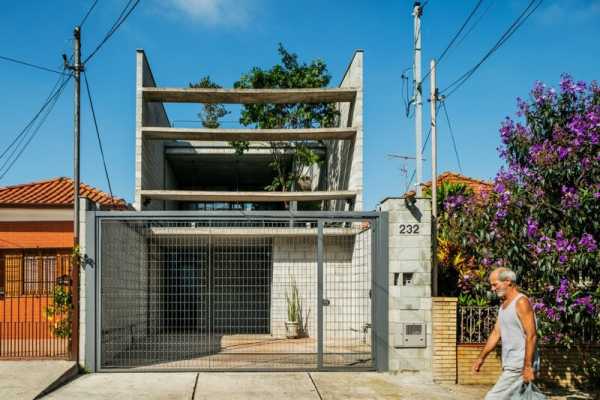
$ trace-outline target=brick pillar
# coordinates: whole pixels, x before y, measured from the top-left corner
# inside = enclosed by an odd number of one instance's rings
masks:
[[[456,347],[457,313],[457,298],[435,297],[432,300],[432,317],[433,331],[432,335],[433,343],[433,378],[435,382],[456,383],[457,377],[457,362],[456,357],[457,351]]]

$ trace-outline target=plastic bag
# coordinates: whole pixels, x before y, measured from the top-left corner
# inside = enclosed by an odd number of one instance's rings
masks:
[[[533,383],[529,382],[530,383],[523,383],[519,388],[519,389],[514,392],[510,398],[510,400],[545,400],[548,398],[543,394],[539,390]]]

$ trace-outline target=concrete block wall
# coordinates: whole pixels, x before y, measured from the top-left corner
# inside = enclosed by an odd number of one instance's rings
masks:
[[[338,108],[340,115],[340,127],[357,127],[357,133],[354,141],[343,141],[331,140],[325,141],[327,149],[327,178],[328,190],[350,190],[358,192],[353,210],[360,212],[363,208],[363,50],[356,51],[339,87],[352,87],[358,89],[354,103],[339,103]],[[347,210],[345,201],[331,201],[329,210]]]
[[[366,231],[356,236],[334,237],[324,237],[324,297],[330,300],[330,305],[324,308],[324,327],[326,340],[342,339],[360,341],[365,337],[362,331],[365,324],[371,322],[369,290],[371,283],[371,263],[370,240],[370,231]],[[287,319],[287,305],[285,292],[290,290],[290,283],[292,276],[296,282],[303,302],[304,314],[308,316],[307,330],[310,337],[317,338],[317,244],[316,237],[298,237],[296,238],[273,238],[273,271],[271,299],[271,334],[278,337],[285,336],[285,323]]]
[[[104,295],[102,299],[101,330],[103,334],[102,343],[104,358],[101,362],[109,362],[126,350],[134,343],[145,337],[148,326],[148,251],[146,241],[141,232],[127,222],[116,220],[103,220],[99,228],[103,243],[99,251],[102,262],[101,291]]]
[[[142,203],[140,191],[144,189],[165,189],[167,177],[165,176],[166,164],[164,153],[164,141],[158,140],[145,140],[142,136],[142,126],[170,127],[170,123],[166,112],[162,103],[150,103],[143,100],[142,87],[155,87],[156,83],[153,76],[145,54],[143,50],[137,50],[136,57],[136,136],[135,165],[135,198],[134,207],[138,210],[161,210],[165,208],[164,202],[155,200],[144,206]]]
[[[431,202],[427,199],[417,199],[414,205],[409,204],[402,198],[388,198],[381,202],[378,208],[389,213],[389,332],[388,349],[389,369],[393,371],[417,371],[431,373],[433,349],[432,334],[431,262]],[[426,323],[425,347],[403,347],[396,343],[397,335],[401,333],[402,323]],[[404,283],[405,274],[412,274],[412,281]]]

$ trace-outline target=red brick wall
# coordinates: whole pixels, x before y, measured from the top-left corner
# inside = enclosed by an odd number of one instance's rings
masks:
[[[73,225],[72,221],[49,221],[45,222],[0,222],[0,249],[43,248],[71,248],[73,245]]]
[[[473,373],[471,369],[475,360],[483,348],[484,344],[456,344],[456,299],[450,298],[433,298],[432,311],[433,327],[433,379],[438,382],[455,382],[461,384],[494,384],[501,372],[501,364],[500,345],[487,358],[479,373]],[[585,382],[585,378],[576,370],[585,354],[594,353],[600,355],[600,344],[572,350],[556,346],[541,346],[540,350],[541,362],[541,368],[538,374],[538,380],[550,385],[568,388],[576,387]]]

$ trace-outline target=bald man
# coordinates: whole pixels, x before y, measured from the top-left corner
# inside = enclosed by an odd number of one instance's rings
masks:
[[[487,394],[484,400],[496,400],[507,399],[524,383],[534,381],[534,360],[536,356],[536,326],[535,315],[527,297],[518,290],[516,283],[516,274],[508,268],[498,268],[491,273],[489,277],[492,290],[502,301],[495,326],[484,348],[472,367],[474,373],[478,373],[489,353],[494,350],[500,339],[502,340],[502,373],[494,387]]]

